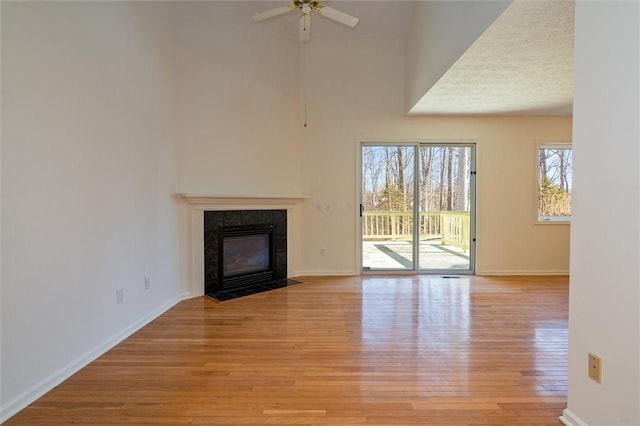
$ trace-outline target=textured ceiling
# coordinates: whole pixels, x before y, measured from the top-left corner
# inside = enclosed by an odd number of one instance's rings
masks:
[[[439,80],[411,110],[411,114],[485,115],[572,115],[573,95],[573,58],[574,0],[515,0]],[[316,37],[405,37],[416,1],[388,0],[370,0],[352,1],[328,0],[324,3],[359,18],[359,25],[353,29],[321,17],[314,17],[312,21],[311,41]],[[277,18],[268,23],[285,26],[294,38],[298,37],[297,13]],[[286,4],[287,0],[278,2],[264,1],[254,3],[255,13]]]
[[[421,114],[568,115],[572,115],[573,97],[573,59],[574,3],[570,1],[548,0],[515,0],[505,11],[438,81],[414,107],[410,113]]]

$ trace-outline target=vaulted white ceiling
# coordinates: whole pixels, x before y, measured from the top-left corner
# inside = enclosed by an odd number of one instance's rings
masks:
[[[573,0],[514,0],[509,6],[438,80],[410,110],[409,114],[450,115],[572,115],[573,95],[573,52],[574,6]],[[391,0],[381,1],[370,0],[354,1],[327,0],[325,4],[359,18],[359,25],[353,29],[321,17],[312,17],[311,40],[315,37],[405,37],[408,32],[416,1]],[[286,27],[293,37],[297,37],[298,25],[297,15],[277,18],[278,24]],[[269,1],[256,5],[256,12],[287,3]]]

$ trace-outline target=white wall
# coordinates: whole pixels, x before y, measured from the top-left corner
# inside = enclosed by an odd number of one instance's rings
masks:
[[[294,274],[359,274],[356,176],[358,172],[356,158],[357,140],[469,140],[478,142],[478,272],[488,274],[568,273],[568,225],[536,225],[536,140],[571,140],[571,118],[439,118],[405,117],[404,110],[405,45],[401,39],[335,39],[316,36],[301,50],[296,33],[288,30],[286,17],[255,24],[248,17],[260,10],[255,4],[240,2],[201,2],[176,5],[177,110],[179,177],[181,192],[220,195],[309,195],[303,204],[300,264]],[[191,221],[188,204],[184,210],[184,228],[190,231]],[[317,212],[316,204],[330,204],[330,212]],[[184,233],[183,246],[190,247],[190,235]],[[304,103],[307,107],[307,128],[303,128]],[[327,248],[327,256],[319,256],[319,247]],[[184,281],[192,281],[192,271],[184,276]]]
[[[335,39],[316,36],[301,50],[296,33],[288,30],[286,17],[255,24],[248,17],[260,10],[252,3],[202,2],[176,5],[177,120],[180,192],[216,195],[309,195],[303,204],[300,264],[293,274],[358,274],[357,238],[356,140],[470,140],[478,142],[479,171],[478,220],[478,272],[487,274],[568,273],[568,225],[535,225],[536,140],[571,140],[571,118],[425,118],[404,116],[405,45],[401,39]],[[184,206],[184,229],[191,230],[190,206]],[[329,204],[331,211],[319,213],[315,206]],[[307,107],[308,128],[303,128],[304,103]],[[191,246],[188,232],[183,239],[183,247]],[[327,248],[327,256],[319,256],[319,247]],[[190,283],[193,271],[183,277]]]
[[[0,320],[3,318],[2,311],[2,299],[3,289],[2,280],[3,276],[2,269],[2,219],[1,221],[2,213],[2,139],[2,135],[0,130]],[[4,341],[2,337],[2,327],[0,323],[0,385],[3,381],[2,376],[2,349]],[[0,54],[0,95],[1,97],[2,77],[2,58]],[[0,100],[0,129],[2,128],[2,103]],[[2,8],[0,5],[0,27],[1,29],[2,15]],[[0,401],[2,401],[2,395],[1,384],[0,387]],[[0,422],[3,417],[2,414],[2,408],[0,408]],[[1,48],[1,35],[0,33],[0,50]],[[2,407],[2,403],[0,403],[0,407]]]
[[[344,40],[314,38],[307,48],[306,54],[309,85],[306,91],[309,127],[303,131],[304,175],[305,191],[310,197],[303,210],[303,257],[302,274],[359,274],[357,205],[359,195],[356,186],[358,141],[472,141],[477,143],[478,163],[478,274],[561,274],[569,272],[569,225],[536,225],[536,140],[571,140],[571,119],[566,117],[548,118],[491,117],[487,118],[407,117],[403,115],[403,43],[401,39],[385,40],[374,39]],[[317,212],[317,204],[330,206],[330,211]],[[320,247],[326,248],[326,256],[319,256]]]
[[[283,28],[287,17],[255,23],[249,17],[265,9],[264,4],[250,2],[181,2],[175,5],[176,83],[176,125],[179,148],[177,152],[179,178],[178,191],[189,194],[254,196],[258,195],[299,196],[303,193],[301,174],[300,145],[300,122],[303,110],[300,106],[299,43],[295,33],[290,33]],[[181,264],[192,264],[192,248],[193,207],[184,200],[181,205]],[[182,282],[193,283],[194,268],[185,268],[181,277]]]
[[[567,424],[614,425],[640,425],[640,277],[639,264],[640,252],[638,219],[640,198],[639,157],[639,100],[640,8],[638,2],[605,2],[577,1],[576,6],[574,92],[574,216],[571,233],[571,268],[569,322],[569,376],[568,409],[564,412]],[[590,351],[603,359],[602,385],[587,378],[587,358]],[[612,228],[606,233],[594,232],[594,224],[607,222]]]
[[[189,288],[193,271],[190,266],[190,206],[171,197],[176,192],[228,195],[310,195],[303,204],[299,274],[357,274],[357,140],[469,140],[478,142],[478,273],[554,273],[568,270],[568,226],[535,226],[535,140],[568,140],[571,136],[570,118],[428,118],[404,116],[404,43],[399,39],[353,39],[348,42],[314,37],[302,56],[296,33],[272,20],[257,25],[249,19],[259,5],[250,2],[120,3],[55,3],[2,2],[2,215],[2,417],[14,411],[174,302]],[[115,289],[125,288],[125,303],[115,305]],[[143,276],[152,276],[152,291],[144,292]],[[317,213],[316,203],[330,204],[330,212]],[[304,104],[308,105],[308,128],[302,128]],[[319,257],[318,246],[327,247],[327,256]]]
[[[299,107],[299,43],[295,35],[284,31],[278,19],[255,23],[249,17],[265,8],[252,2],[190,2],[176,5],[177,119],[180,146],[178,153],[180,190],[184,192],[224,195],[301,195],[299,140],[301,111]]]
[[[172,7],[169,3],[2,2],[2,260],[2,418],[6,418],[179,299],[177,202],[171,196],[175,191],[173,81]],[[116,288],[124,288],[124,303],[116,305]],[[144,291],[144,276],[151,276],[151,290]]]

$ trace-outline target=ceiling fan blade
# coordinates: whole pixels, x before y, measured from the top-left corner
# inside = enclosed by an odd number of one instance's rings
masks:
[[[300,42],[308,42],[310,38],[311,24],[311,18],[310,14],[302,13],[300,20]]]
[[[273,9],[257,14],[252,17],[253,21],[257,22],[283,15],[296,9],[291,5],[287,5]]]
[[[355,27],[358,23],[359,19],[350,15],[330,7],[322,6],[316,11],[321,15],[327,18],[351,27]]]

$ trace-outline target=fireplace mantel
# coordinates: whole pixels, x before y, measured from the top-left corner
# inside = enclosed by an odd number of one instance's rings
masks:
[[[180,193],[178,197],[185,200],[192,206],[192,262],[193,268],[192,297],[204,295],[204,253],[203,248],[204,218],[204,212],[211,210],[259,210],[282,209],[287,210],[287,276],[294,276],[299,267],[299,254],[301,250],[300,234],[301,218],[301,204],[310,197],[302,195],[238,195],[216,194]]]
[[[194,205],[220,205],[239,204],[243,205],[247,204],[251,205],[256,204],[279,205],[297,203],[309,198],[304,195],[224,195],[202,194],[180,193],[179,196],[185,199]]]

